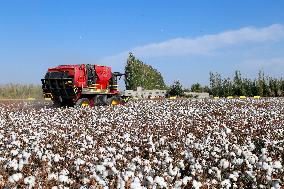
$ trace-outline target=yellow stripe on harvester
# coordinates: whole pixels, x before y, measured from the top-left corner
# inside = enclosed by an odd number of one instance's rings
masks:
[[[29,98],[26,100],[31,100],[31,101],[36,99],[34,98]]]

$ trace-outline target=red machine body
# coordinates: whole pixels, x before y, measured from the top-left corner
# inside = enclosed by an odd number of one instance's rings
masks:
[[[42,86],[43,92],[45,97],[50,98],[57,104],[64,105],[78,105],[106,104],[111,103],[115,100],[116,101],[120,98],[117,83],[117,76],[121,77],[123,74],[116,72],[112,73],[111,68],[107,66],[103,66],[86,64],[81,64],[79,65],[62,65],[48,69],[44,79],[42,79]]]

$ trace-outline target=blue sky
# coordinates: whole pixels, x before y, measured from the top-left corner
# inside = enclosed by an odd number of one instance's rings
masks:
[[[254,78],[260,69],[270,76],[283,77],[284,63],[284,0],[240,0],[236,1],[230,0],[142,0],[85,0],[81,1],[69,0],[48,0],[44,1],[36,0],[1,0],[0,5],[0,84],[13,82],[18,83],[32,83],[39,84],[48,67],[64,64],[79,64],[84,63],[109,65],[113,67],[114,71],[123,71],[128,52],[132,51],[137,57],[161,71],[167,84],[171,84],[175,80],[179,79],[186,88],[193,83],[199,82],[203,84],[209,84],[209,71],[218,72],[225,77],[232,76],[235,70],[240,70],[245,77]]]

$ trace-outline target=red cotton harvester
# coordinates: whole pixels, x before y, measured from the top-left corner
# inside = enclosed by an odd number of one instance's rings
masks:
[[[123,76],[124,74],[117,72],[112,72],[110,67],[104,66],[85,64],[78,65],[61,65],[53,68],[49,68],[46,74],[44,79],[42,79],[42,86],[44,98],[51,98],[55,105],[62,106],[72,106],[79,107],[84,106],[107,105],[116,105],[121,103],[123,99],[118,90],[117,78]]]

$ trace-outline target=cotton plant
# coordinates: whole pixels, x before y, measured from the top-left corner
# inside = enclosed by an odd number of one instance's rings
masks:
[[[218,100],[208,99],[193,99],[131,101],[125,105],[96,107],[92,108],[54,108],[48,104],[16,102],[0,104],[0,188],[11,187],[34,188],[38,187],[57,188],[183,188],[238,188],[246,186],[254,188],[283,188],[284,176],[283,148],[284,144],[284,100],[280,98],[269,98],[265,99],[222,99]]]

